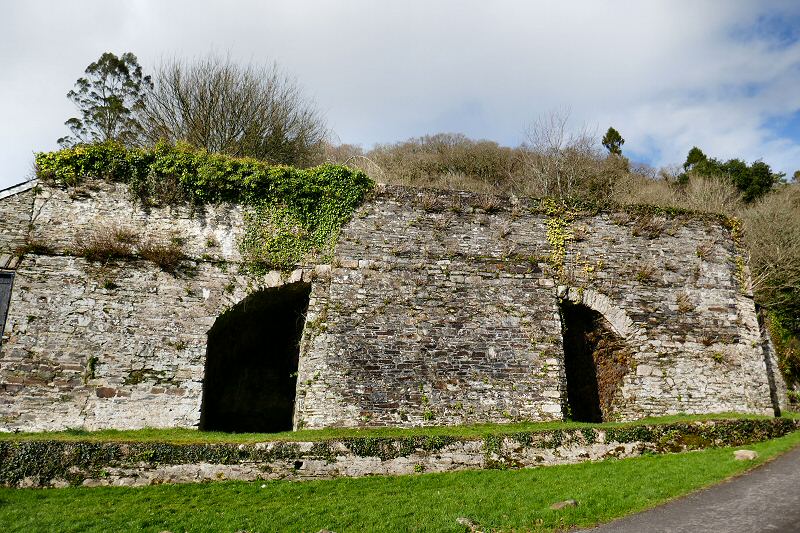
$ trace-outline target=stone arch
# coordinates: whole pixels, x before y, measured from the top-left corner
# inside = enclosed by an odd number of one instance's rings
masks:
[[[567,300],[576,304],[581,304],[599,313],[611,326],[616,334],[625,339],[630,341],[641,336],[641,331],[630,318],[625,311],[615,305],[609,297],[601,293],[591,289],[559,286],[558,291],[558,298],[561,300]]]
[[[608,297],[593,290],[561,287],[559,291],[559,315],[561,320],[564,356],[565,393],[562,398],[564,416],[578,421],[597,422],[612,420],[619,406],[619,393],[625,376],[630,371],[633,353],[629,342],[638,335],[637,329],[625,312],[614,305]]]
[[[300,340],[305,322],[305,314],[309,303],[311,284],[299,281],[256,291],[219,316],[208,333],[208,339],[201,407],[200,429],[237,432],[270,432],[291,430],[295,399]]]

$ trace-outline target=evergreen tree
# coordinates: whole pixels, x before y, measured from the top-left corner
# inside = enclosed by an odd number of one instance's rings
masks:
[[[731,159],[723,162],[714,158],[708,158],[698,147],[693,147],[688,153],[686,161],[683,166],[685,172],[678,177],[678,183],[685,184],[690,178],[690,172],[694,174],[728,180],[742,193],[742,199],[746,202],[751,202],[761,197],[768,192],[784,178],[785,173],[773,172],[770,166],[762,161],[758,160],[749,165],[745,161],[738,159]]]
[[[698,147],[694,146],[689,152],[686,160],[683,166],[684,170],[687,171],[689,170],[699,163],[707,161],[707,157]]]
[[[622,153],[621,147],[625,141],[617,130],[612,127],[609,127],[602,140],[603,146],[608,150],[609,154],[621,155]]]
[[[128,145],[134,144],[139,137],[140,127],[136,114],[144,105],[144,92],[153,87],[150,76],[143,76],[141,67],[135,55],[129,52],[119,57],[107,51],[97,61],[90,64],[85,71],[85,77],[79,78],[67,96],[76,106],[80,113],[80,118],[72,117],[65,122],[74,135],[63,137],[57,141],[63,146],[84,142],[102,142],[112,140]]]

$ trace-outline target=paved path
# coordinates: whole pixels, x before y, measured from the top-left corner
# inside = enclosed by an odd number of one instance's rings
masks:
[[[655,508],[587,531],[625,533],[697,533],[704,532],[727,533],[776,532],[800,532],[800,446],[791,451],[746,474]]]

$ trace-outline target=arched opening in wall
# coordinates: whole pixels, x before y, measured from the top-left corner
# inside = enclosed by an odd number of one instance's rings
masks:
[[[612,420],[622,382],[630,367],[631,353],[623,339],[615,333],[608,321],[598,312],[584,305],[562,300],[560,304],[567,388],[568,417],[573,420],[587,422],[599,422]]]
[[[273,288],[265,289],[252,294],[218,318],[209,332],[201,408],[200,429],[233,432],[273,432],[291,430],[295,396],[299,355],[299,346],[309,301],[311,285],[307,283],[295,283]]]

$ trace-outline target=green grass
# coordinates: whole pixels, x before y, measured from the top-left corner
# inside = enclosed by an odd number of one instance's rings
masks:
[[[44,440],[110,442],[163,442],[183,444],[198,443],[248,443],[270,441],[315,441],[354,437],[408,437],[420,435],[427,436],[448,436],[464,438],[481,438],[488,434],[511,433],[589,427],[618,427],[649,424],[661,424],[718,419],[767,419],[772,417],[727,413],[699,415],[677,415],[642,419],[634,422],[593,424],[576,422],[531,422],[500,424],[485,424],[464,426],[403,428],[339,428],[291,431],[276,433],[231,433],[199,431],[191,429],[158,429],[86,431],[77,429],[57,432],[15,433],[0,433],[0,440]]]
[[[348,531],[466,531],[455,519],[467,516],[485,530],[544,531],[573,526],[587,526],[629,514],[735,475],[800,443],[800,431],[783,437],[748,446],[761,454],[756,462],[734,462],[730,448],[523,470],[465,472],[303,482],[239,482],[123,488],[0,489],[0,523],[5,531],[73,531],[77,532],[134,531],[292,531],[316,532],[324,528],[340,533]],[[571,497],[579,501],[579,507],[552,512],[548,505]]]

